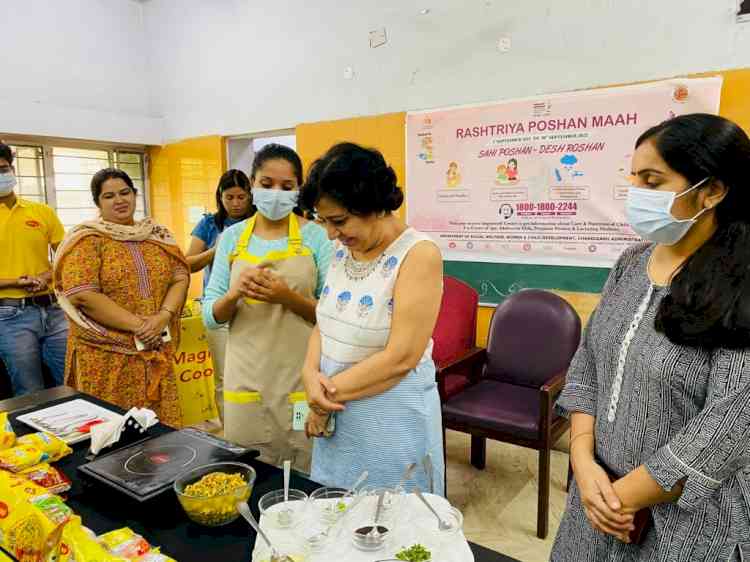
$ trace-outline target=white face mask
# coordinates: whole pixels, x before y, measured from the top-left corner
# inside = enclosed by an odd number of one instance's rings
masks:
[[[7,172],[0,174],[0,197],[3,197],[9,195],[17,185],[17,181],[14,172]]]
[[[673,216],[671,210],[675,200],[698,188],[710,179],[706,178],[683,192],[679,193],[634,187],[629,188],[626,203],[626,213],[628,222],[635,232],[644,239],[664,245],[673,245],[680,241],[708,208],[702,210],[692,218],[679,220]]]
[[[298,201],[299,192],[295,190],[286,191],[282,190],[262,188],[252,188],[253,203],[261,214],[270,220],[275,221],[280,220],[288,216],[297,205]]]

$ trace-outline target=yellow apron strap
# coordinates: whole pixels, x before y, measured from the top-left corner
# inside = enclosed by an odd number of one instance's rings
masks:
[[[299,225],[299,222],[296,215],[294,213],[290,214],[288,240],[288,251],[293,254],[300,255],[302,252],[302,238]]]
[[[253,215],[248,221],[248,223],[237,242],[233,252],[230,254],[229,259],[230,264],[236,259],[238,258],[241,253],[246,252],[248,245],[254,229],[257,215]]]
[[[288,244],[286,250],[277,250],[271,251],[263,256],[255,256],[248,253],[247,250],[254,228],[256,215],[249,219],[246,227],[239,238],[235,247],[229,258],[230,264],[237,259],[241,259],[252,264],[257,265],[265,261],[274,261],[296,256],[309,255],[311,254],[310,250],[304,246],[298,219],[296,215],[292,213],[289,217],[288,234]]]
[[[249,391],[232,391],[224,390],[224,397],[225,401],[235,404],[257,403],[261,402],[261,396],[259,392]]]

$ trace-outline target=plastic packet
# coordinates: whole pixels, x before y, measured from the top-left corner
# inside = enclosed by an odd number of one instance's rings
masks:
[[[126,527],[112,531],[99,536],[99,540],[107,549],[113,555],[129,559],[136,559],[148,553],[151,549],[151,545],[141,536],[136,533],[131,529]]]
[[[7,412],[0,412],[0,451],[14,446],[16,439],[16,435],[12,428]]]
[[[41,463],[32,467],[25,469],[17,474],[30,480],[36,484],[47,489],[50,493],[61,494],[71,489],[71,481],[62,471],[46,463]]]
[[[49,455],[35,447],[30,445],[18,445],[6,450],[0,451],[0,468],[12,472],[19,472],[32,467],[38,464],[49,460]]]
[[[74,516],[64,528],[60,545],[58,562],[126,562],[126,559],[115,556],[109,553],[103,545],[99,543],[94,533],[81,524],[81,520],[79,516]]]
[[[41,562],[58,557],[59,545],[64,526],[73,515],[72,511],[58,496],[51,494],[45,489],[22,477],[0,470],[0,544],[18,559],[27,562]]]
[[[49,455],[49,462],[55,462],[72,453],[72,449],[62,440],[53,434],[45,432],[39,432],[18,437],[17,442],[18,445],[29,445],[35,447]]]

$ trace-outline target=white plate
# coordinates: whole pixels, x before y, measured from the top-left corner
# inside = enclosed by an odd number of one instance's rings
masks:
[[[43,431],[54,434],[69,444],[74,444],[90,438],[90,433],[68,433],[75,425],[85,424],[88,417],[102,418],[105,422],[122,419],[122,415],[83,399],[76,399],[60,404],[18,416],[18,420],[39,431]],[[53,427],[46,427],[39,422]]]

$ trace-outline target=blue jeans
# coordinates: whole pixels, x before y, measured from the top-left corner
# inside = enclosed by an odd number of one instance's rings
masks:
[[[58,305],[43,307],[30,305],[21,307],[11,306],[0,306],[0,358],[4,362],[10,378],[14,395],[19,396],[44,388],[42,369],[42,360],[47,365],[52,374],[56,384],[62,384],[64,379],[65,362],[68,328],[67,319]]]

